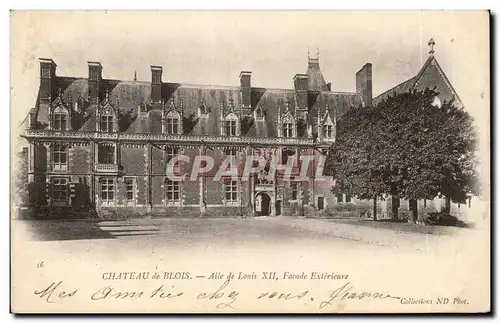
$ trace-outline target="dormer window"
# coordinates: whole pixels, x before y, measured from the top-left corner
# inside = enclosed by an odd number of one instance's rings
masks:
[[[209,114],[209,110],[205,103],[202,103],[198,108],[198,117],[201,118],[208,118]]]
[[[228,115],[225,120],[225,132],[226,136],[237,136],[238,134],[238,119],[236,115],[232,113]]]
[[[333,138],[333,125],[329,124],[325,124],[324,126],[323,124],[323,136],[326,138]]]
[[[284,119],[283,122],[282,128],[283,132],[283,137],[287,138],[291,138],[295,137],[295,125],[293,117],[291,114],[287,114]]]
[[[172,111],[167,114],[166,121],[166,127],[165,132],[168,134],[179,134],[180,124],[180,116],[176,111]]]
[[[258,106],[255,110],[255,120],[258,121],[263,121],[264,119],[264,114],[261,108],[259,107]]]
[[[103,132],[113,132],[113,127],[114,123],[113,116],[111,115],[102,115],[100,118],[100,130]]]
[[[54,130],[63,131],[67,130],[67,113],[63,112],[57,112],[55,113],[54,114]]]
[[[293,137],[293,124],[290,122],[285,122],[283,125],[283,136],[289,138]]]

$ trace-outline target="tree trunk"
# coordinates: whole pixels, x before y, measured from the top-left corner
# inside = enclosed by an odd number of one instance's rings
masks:
[[[409,202],[410,209],[411,213],[410,220],[411,223],[416,223],[417,219],[418,221],[418,217],[417,200],[415,199],[410,199]]]
[[[377,221],[377,198],[375,195],[373,198],[373,220],[376,221]]]
[[[399,200],[399,198],[394,196],[391,196],[391,205],[393,217],[393,219],[397,220],[398,218],[398,210],[400,205]]]
[[[445,206],[442,210],[444,213],[449,214],[450,214],[451,206],[451,199],[449,197],[445,197]]]

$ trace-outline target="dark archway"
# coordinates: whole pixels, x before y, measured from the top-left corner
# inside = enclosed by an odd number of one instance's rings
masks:
[[[255,202],[255,215],[258,216],[269,216],[271,213],[271,199],[268,193],[264,192],[261,192],[256,195]]]

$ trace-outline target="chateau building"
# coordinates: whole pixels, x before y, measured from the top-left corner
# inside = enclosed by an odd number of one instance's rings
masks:
[[[162,66],[151,66],[151,80],[146,82],[106,79],[101,62],[88,62],[88,77],[58,76],[56,63],[51,59],[40,59],[40,85],[36,103],[25,120],[23,137],[28,141],[27,158],[28,205],[39,210],[63,210],[70,213],[88,209],[95,210],[102,216],[115,212],[151,213],[177,215],[250,215],[270,215],[291,214],[306,209],[322,209],[338,200],[331,192],[331,186],[315,184],[314,170],[307,181],[280,181],[276,178],[267,181],[257,174],[244,181],[227,178],[217,181],[201,176],[192,180],[172,180],[167,176],[169,160],[180,155],[193,158],[209,155],[220,161],[230,155],[239,160],[251,155],[273,156],[285,165],[288,156],[314,155],[317,161],[335,139],[336,119],[348,110],[372,103],[372,75],[371,64],[364,65],[356,74],[356,92],[334,92],[330,83],[326,83],[320,70],[319,52],[316,58],[308,57],[307,73],[290,76],[291,89],[254,88],[250,71],[241,71],[238,85],[232,86],[194,85],[163,81]],[[297,175],[297,166],[291,174]]]
[[[40,59],[40,84],[36,103],[23,123],[23,136],[28,144],[23,154],[26,161],[24,182],[27,194],[24,205],[34,211],[49,214],[54,211],[76,216],[91,210],[104,217],[111,213],[187,215],[262,215],[303,214],[307,211],[320,210],[339,204],[368,204],[372,201],[358,200],[345,194],[334,195],[331,190],[333,182],[320,182],[316,179],[318,162],[335,140],[337,120],[349,109],[377,104],[389,95],[425,88],[436,89],[439,94],[433,104],[453,100],[458,107],[464,106],[434,55],[434,42],[431,38],[429,56],[417,75],[372,99],[372,65],[368,62],[356,74],[356,92],[335,92],[321,73],[319,57],[308,57],[307,73],[291,76],[289,89],[252,87],[252,72],[243,70],[239,76],[239,84],[234,86],[195,85],[163,81],[162,66],[151,66],[151,80],[147,82],[118,80],[105,79],[101,62],[88,62],[88,77],[59,76],[56,71],[57,64],[51,59]],[[213,172],[176,181],[168,176],[169,162],[180,156],[186,157],[191,161],[210,156],[219,167],[228,156],[243,164],[248,156],[263,156],[286,165],[289,157],[309,156],[314,159],[307,172],[307,179],[297,180],[302,164],[293,163],[291,182],[280,180],[280,172],[272,178],[268,178],[269,167],[245,180],[227,176],[215,181]],[[377,203],[380,218],[391,218],[394,204],[403,212],[410,210],[409,202],[395,197]],[[418,210],[438,210],[445,206],[445,199],[418,200]],[[471,206],[472,196],[465,205],[454,204],[450,207],[455,212]],[[181,169],[189,174],[196,173],[198,166],[192,163]]]

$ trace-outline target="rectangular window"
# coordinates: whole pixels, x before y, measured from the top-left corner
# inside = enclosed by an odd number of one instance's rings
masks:
[[[106,145],[99,145],[98,150],[98,163],[101,164],[115,164],[115,148],[114,146]]]
[[[59,144],[54,144],[52,147],[52,162],[53,168],[54,170],[58,170],[63,169],[67,167],[67,145]]]
[[[67,119],[67,115],[64,113],[56,113],[54,116],[54,129],[57,130],[62,131],[66,130]]]
[[[178,147],[174,147],[170,146],[166,148],[166,152],[167,164],[175,155],[176,157],[179,153],[179,151]]]
[[[228,136],[236,136],[236,127],[237,125],[235,120],[228,120],[225,122],[226,134]]]
[[[166,185],[166,193],[167,201],[171,202],[175,202],[180,201],[180,183],[177,181],[173,181],[167,180]]]
[[[284,132],[283,136],[289,138],[293,137],[293,124],[291,123],[284,123],[283,128]]]
[[[167,134],[178,134],[179,126],[179,119],[175,118],[167,118]]]
[[[52,191],[52,196],[54,201],[67,201],[68,197],[68,187],[67,185],[68,183],[66,178],[53,178],[52,181],[53,186]]]
[[[298,184],[293,182],[291,184],[292,199],[291,197],[292,200],[297,200],[298,198]]]
[[[331,125],[323,125],[323,134],[325,138],[332,138],[333,136],[333,126]]]
[[[471,197],[469,197],[468,200],[468,206],[470,209],[471,205]]]
[[[237,202],[238,200],[238,182],[236,181],[230,180],[226,180],[225,183],[224,187],[225,195],[225,200],[229,202]]]
[[[343,194],[339,193],[340,194],[336,194],[337,199],[337,203],[342,203],[343,201]]]
[[[237,156],[238,150],[235,148],[225,148],[224,151],[225,155],[228,156],[232,156],[236,157]]]
[[[126,196],[126,201],[131,202],[135,200],[135,182],[134,178],[125,178],[124,183],[125,181],[125,187],[126,191],[125,198]]]
[[[100,182],[100,192],[101,200],[104,202],[112,202],[114,199],[114,180],[112,179],[101,179]]]
[[[351,201],[351,195],[350,194],[346,194],[346,198],[345,201],[346,203],[350,203]]]
[[[100,130],[103,132],[113,132],[113,116],[101,116],[100,119]]]

